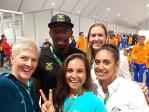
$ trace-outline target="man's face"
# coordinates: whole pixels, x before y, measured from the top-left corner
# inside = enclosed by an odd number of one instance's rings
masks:
[[[83,32],[80,36],[80,37],[84,37],[84,33]]]
[[[72,29],[69,27],[65,25],[61,24],[54,26],[50,29],[50,35],[52,39],[53,43],[54,46],[57,51],[62,51],[66,49],[69,45],[69,38],[72,34]]]
[[[139,36],[138,41],[140,45],[144,45],[145,38],[141,37],[140,38]]]

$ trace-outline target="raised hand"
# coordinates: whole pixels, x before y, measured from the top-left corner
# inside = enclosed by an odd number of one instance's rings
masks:
[[[145,96],[149,95],[148,94],[148,90],[147,86],[143,83],[139,83],[140,86]]]
[[[140,86],[143,92],[148,103],[149,103],[149,102],[148,91],[149,93],[147,86],[143,83],[139,83]]]
[[[44,112],[55,112],[55,111],[54,107],[53,102],[52,98],[53,100],[52,96],[53,98],[52,94],[52,90],[50,88],[49,93],[49,98],[47,99],[43,91],[42,90],[41,88],[39,91],[44,102],[41,107],[41,111]]]

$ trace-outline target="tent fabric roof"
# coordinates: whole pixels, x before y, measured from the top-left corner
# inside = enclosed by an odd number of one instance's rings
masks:
[[[52,9],[68,13],[70,13],[81,16],[95,19],[107,22],[112,22],[128,26],[133,27],[135,27],[140,23],[149,18],[149,1],[147,0],[0,0],[0,9],[16,11],[26,13],[37,11],[39,10]],[[147,6],[148,3],[148,8]]]

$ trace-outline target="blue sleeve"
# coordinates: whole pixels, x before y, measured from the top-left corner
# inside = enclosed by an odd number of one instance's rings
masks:
[[[13,94],[11,90],[12,90],[12,88],[11,84],[10,84],[8,79],[0,78],[0,111],[5,112],[10,112],[10,109],[12,109],[13,104],[12,106],[14,99],[12,98],[14,98]]]
[[[25,112],[23,111],[24,109],[24,105],[22,102],[21,104],[22,98],[19,94],[16,88],[10,80],[6,77],[0,77],[0,111],[3,112]]]

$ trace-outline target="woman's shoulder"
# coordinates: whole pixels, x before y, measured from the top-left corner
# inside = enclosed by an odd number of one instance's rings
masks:
[[[7,76],[3,74],[1,74],[0,77],[0,86],[9,84],[10,82]]]
[[[12,83],[7,77],[1,76],[0,77],[0,89],[1,93],[0,91],[0,97],[4,96],[2,97],[11,96],[10,94],[16,93],[16,90]],[[6,95],[6,93],[7,93],[7,94]]]
[[[93,95],[95,94],[91,91],[87,91],[83,94],[90,96],[94,96],[93,97],[95,96],[96,98],[96,95]]]
[[[16,84],[14,82],[10,77],[10,76],[6,74],[7,75],[1,75],[0,78],[0,91],[3,91],[1,92],[0,93],[0,98],[1,96],[8,97],[8,96],[11,97],[11,99],[16,97],[14,96],[18,94],[18,88]]]
[[[96,96],[93,92],[89,91],[87,92],[86,93],[86,97],[88,97],[88,101],[90,102],[90,107],[92,105],[97,112],[99,111],[102,112],[107,112],[106,109],[105,104],[104,106],[103,100],[102,100]]]
[[[129,93],[133,91],[136,92],[137,91],[141,91],[142,92],[141,88],[137,82],[127,79],[121,78],[121,81],[120,88],[124,88],[122,89],[129,91]]]
[[[135,82],[135,81],[128,79],[126,79],[122,77],[118,78],[121,79],[121,83],[124,85],[125,85],[129,86],[127,85],[131,86],[137,86],[138,87],[139,86],[138,83]]]
[[[14,88],[14,87],[11,80],[10,81],[9,74],[7,73],[3,73],[5,74],[0,75],[0,90],[4,90],[3,91],[7,89],[9,90],[13,88]]]
[[[84,95],[85,97],[91,101],[99,103],[97,102],[104,102],[96,96],[93,92],[89,91],[87,91]]]

